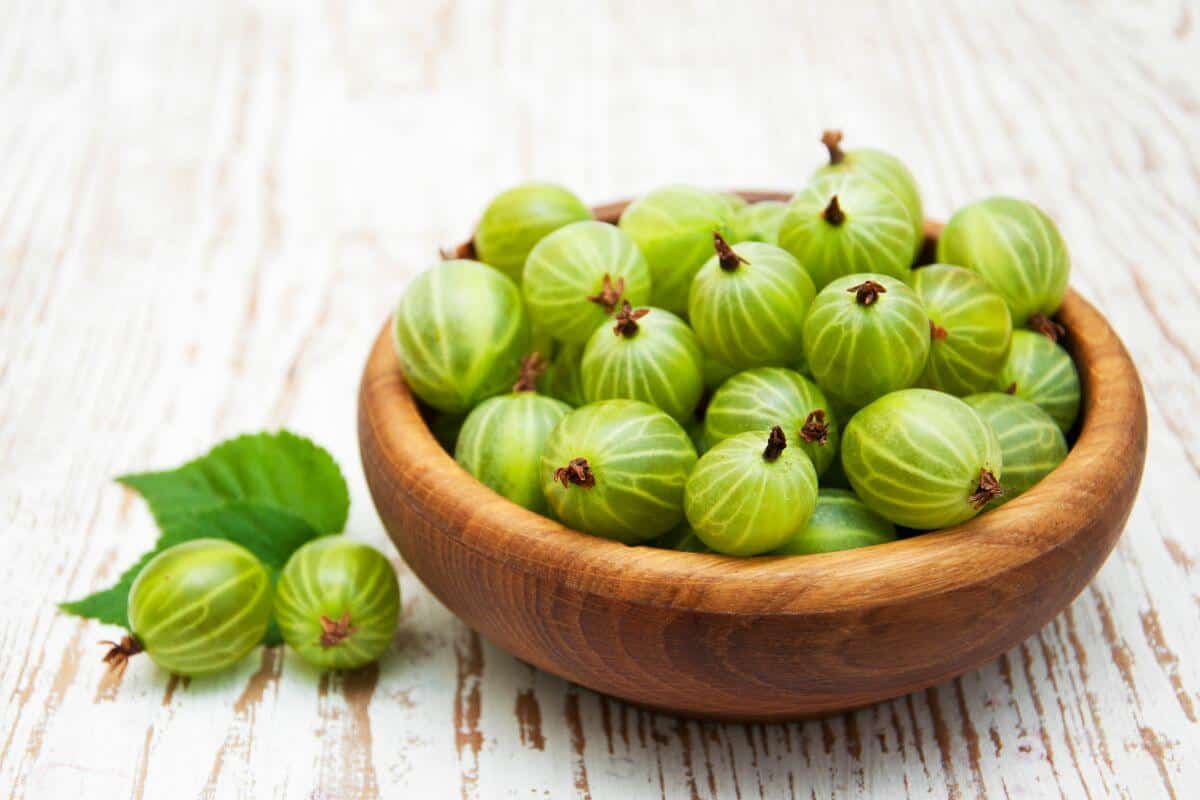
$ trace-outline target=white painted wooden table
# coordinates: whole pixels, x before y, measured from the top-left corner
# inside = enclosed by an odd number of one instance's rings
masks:
[[[16,797],[681,797],[970,796],[1187,798],[1200,796],[1200,543],[1196,523],[1200,478],[1200,10],[1180,3],[969,4],[557,2],[327,3],[58,3],[0,2],[0,789]],[[153,523],[141,503],[108,480],[123,471],[174,465],[233,433],[285,425],[311,435],[339,457],[353,488],[350,534],[388,548],[357,464],[355,382],[374,334],[409,279],[467,231],[489,195],[523,178],[553,178],[597,203],[675,180],[715,186],[799,187],[822,154],[817,138],[824,126],[843,126],[850,144],[879,144],[905,157],[921,181],[932,216],[994,191],[1028,196],[1056,216],[1075,254],[1074,284],[1110,317],[1141,367],[1150,407],[1151,450],[1140,497],[1120,546],[1084,595],[1040,634],[995,662],[948,685],[837,719],[784,726],[699,724],[638,711],[528,668],[459,624],[397,560],[405,596],[402,630],[382,665],[349,678],[319,677],[290,654],[265,650],[218,679],[173,681],[143,660],[118,680],[105,675],[96,641],[115,632],[56,612],[54,602],[104,586],[154,539]]]

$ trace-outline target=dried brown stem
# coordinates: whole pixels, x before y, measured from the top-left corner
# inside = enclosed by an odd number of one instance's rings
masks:
[[[994,499],[1001,497],[1005,492],[993,473],[985,468],[980,469],[977,488],[968,500],[976,510],[981,509]]]
[[[631,338],[637,334],[639,330],[637,320],[643,318],[649,313],[650,309],[646,308],[634,310],[629,302],[624,301],[621,308],[614,318],[615,324],[613,330],[615,335]]]
[[[734,272],[743,264],[750,264],[748,260],[737,254],[720,233],[716,231],[713,232],[715,250],[718,257],[718,263],[721,269],[727,272]]]
[[[556,469],[554,473],[554,479],[562,484],[565,489],[573,485],[583,488],[591,488],[595,486],[595,476],[591,471],[586,458],[575,458],[570,461],[567,466]]]
[[[830,164],[835,165],[840,163],[845,159],[845,154],[841,149],[840,145],[843,138],[842,132],[838,130],[825,130],[821,138],[822,144],[826,147],[829,155]]]
[[[319,619],[322,631],[319,641],[322,648],[330,648],[338,645],[358,630],[357,626],[352,625],[349,611],[343,613],[338,620],[334,620],[325,615],[321,615]]]
[[[134,636],[126,635],[118,642],[105,640],[98,643],[110,647],[102,659],[103,663],[108,664],[111,671],[119,675],[123,673],[130,658],[144,651],[142,644]]]
[[[821,215],[827,223],[836,226],[840,226],[845,220],[845,214],[840,205],[839,200],[837,195],[833,195]]]
[[[512,392],[535,392],[537,388],[537,380],[547,368],[547,363],[538,352],[532,352],[522,359],[519,377],[512,387]]]
[[[1016,382],[1012,382],[1004,389],[1004,393],[1011,395],[1015,395],[1017,388]]]
[[[879,283],[872,280],[867,281],[847,289],[847,292],[855,294],[855,298],[858,303],[865,306],[869,306],[875,303],[879,299],[879,295],[886,293],[887,291],[886,287]]]
[[[948,337],[948,332],[945,328],[938,325],[932,320],[929,321],[931,340],[938,341],[943,340]]]
[[[1041,313],[1036,313],[1029,318],[1027,322],[1027,327],[1031,330],[1045,336],[1056,343],[1066,336],[1066,328],[1061,324],[1053,320],[1046,315]]]
[[[776,460],[787,446],[786,436],[780,426],[774,426],[770,431],[767,444],[763,452],[763,457],[765,461],[772,462]]]
[[[587,297],[589,301],[597,304],[604,308],[606,314],[611,314],[619,304],[625,288],[625,282],[623,277],[619,277],[615,283],[607,272],[603,277],[602,288],[598,293]]]
[[[826,419],[826,412],[822,409],[816,409],[808,414],[799,432],[800,438],[806,442],[813,443],[823,446],[827,444],[828,440],[829,425]]]

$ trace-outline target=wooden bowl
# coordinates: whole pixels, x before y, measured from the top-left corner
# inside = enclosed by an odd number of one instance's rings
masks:
[[[963,525],[869,548],[818,555],[742,559],[625,545],[577,532],[505,500],[463,471],[432,437],[402,377],[386,325],[369,356],[361,382],[358,423],[362,461],[375,504],[391,537],[413,571],[448,608],[491,641],[533,665],[584,686],[645,706],[689,716],[745,720],[777,720],[826,715],[888,699],[945,681],[1000,655],[1034,633],[1072,601],[1101,566],[1121,533],[1141,480],[1148,425],[1138,373],[1116,334],[1095,308],[1071,290],[1058,314],[1082,377],[1083,401],[1077,439],[1064,463],[1026,494]],[[615,222],[624,203],[596,208],[597,218]],[[773,193],[744,193],[748,200],[787,198]],[[931,240],[941,227],[928,225]]]

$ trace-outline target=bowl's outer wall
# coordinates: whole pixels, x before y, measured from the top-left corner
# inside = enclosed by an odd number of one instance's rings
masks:
[[[1073,599],[1097,571],[1120,536],[1136,494],[1145,458],[1146,412],[1138,375],[1119,339],[1096,309],[1071,291],[1059,314],[1081,373],[1084,395],[1077,443],[1061,467],[1025,495],[963,526],[861,550],[804,557],[740,559],[626,546],[577,533],[507,502],[463,472],[433,439],[404,383],[385,326],[368,360],[360,389],[359,436],[365,475],[384,525],[411,569],[448,608],[492,642],[543,669],[603,693],[684,715],[732,719],[784,719],[826,714],[877,702],[944,681],[997,656],[1037,631]],[[597,208],[599,219],[615,219],[621,204]],[[777,196],[747,192],[752,200]]]

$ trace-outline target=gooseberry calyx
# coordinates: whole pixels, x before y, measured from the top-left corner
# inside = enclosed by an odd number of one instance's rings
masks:
[[[827,148],[829,156],[829,161],[831,165],[840,164],[845,158],[845,153],[841,149],[840,144],[843,138],[843,133],[839,130],[825,130],[821,138],[822,144]]]
[[[512,387],[512,392],[516,393],[525,392],[535,392],[537,388],[537,380],[547,368],[547,363],[538,352],[533,352],[522,359],[519,378]]]
[[[777,425],[770,429],[767,444],[763,452],[763,456],[764,460],[771,462],[775,461],[782,453],[787,446],[787,442],[786,437],[781,427]]]
[[[714,248],[717,254],[719,267],[724,271],[729,272],[736,271],[740,265],[750,263],[748,260],[735,252],[723,236],[718,231],[713,231],[714,244]]]
[[[1066,328],[1046,315],[1041,313],[1035,313],[1028,318],[1027,326],[1030,330],[1041,334],[1056,343],[1066,336]]]
[[[319,619],[322,630],[319,643],[322,648],[328,648],[337,646],[358,631],[358,627],[351,623],[350,613],[346,611],[337,620],[333,620],[329,616],[322,614]]]
[[[115,642],[108,640],[103,640],[98,643],[110,647],[102,659],[103,663],[109,665],[109,670],[117,675],[121,675],[124,671],[130,658],[142,652],[144,648],[135,637],[127,635],[121,638],[119,642]]]
[[[835,193],[830,199],[822,214],[825,221],[830,224],[836,226],[840,226],[845,220],[845,213],[841,208],[839,202],[838,197]]]
[[[823,446],[828,442],[830,426],[826,420],[826,412],[822,409],[816,409],[808,414],[799,432],[800,437],[806,442]]]
[[[868,306],[873,305],[878,299],[880,294],[887,293],[887,288],[881,284],[873,280],[866,280],[866,281],[846,289],[847,292],[855,294],[856,302],[861,305]]]
[[[603,284],[601,290],[594,295],[588,296],[587,300],[601,306],[608,315],[620,304],[625,288],[625,278],[619,277],[614,283],[609,273],[605,273],[603,277]]]
[[[322,669],[355,669],[380,658],[389,648],[398,623],[401,604],[399,583],[391,563],[381,552],[365,544],[337,536],[318,538],[296,551],[285,566],[278,579],[274,607],[275,618],[285,642],[309,664]]]
[[[586,458],[573,458],[567,466],[556,469],[554,473],[554,479],[562,484],[564,488],[568,488],[572,485],[587,489],[594,487],[596,482]]]
[[[994,474],[986,468],[981,468],[979,473],[978,484],[976,489],[970,498],[970,503],[979,511],[990,502],[1004,495],[1004,491]]]
[[[626,301],[622,305],[621,309],[614,318],[615,324],[613,329],[614,335],[623,336],[630,339],[640,331],[636,320],[643,318],[649,313],[650,309],[646,308],[634,310],[630,303]]]

